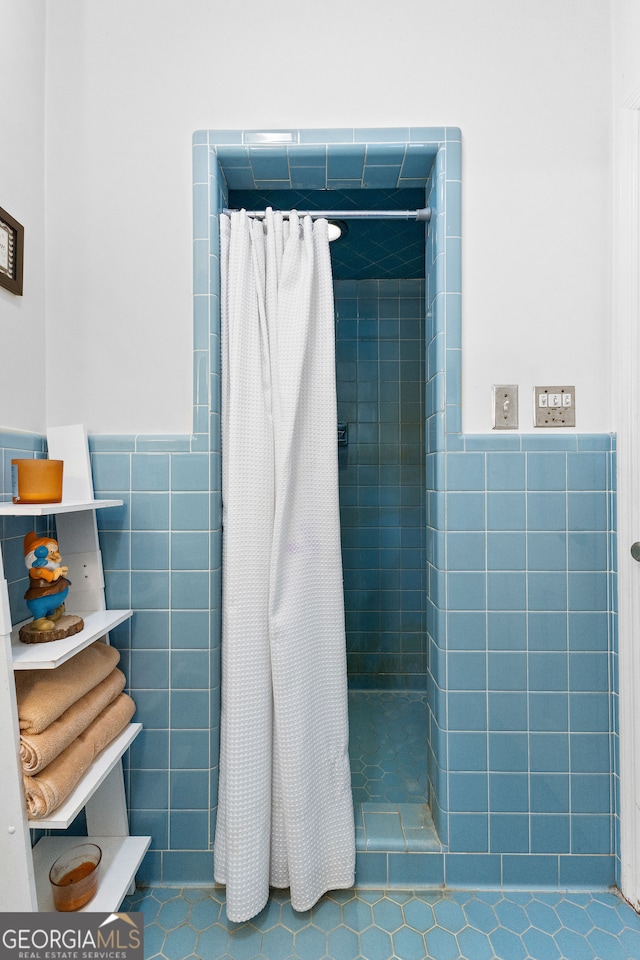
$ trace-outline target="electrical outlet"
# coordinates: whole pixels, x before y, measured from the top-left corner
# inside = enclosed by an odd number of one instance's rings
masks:
[[[575,386],[546,386],[534,388],[534,427],[575,427],[576,423],[575,414]]]
[[[518,389],[517,385],[493,385],[493,429],[518,429]]]

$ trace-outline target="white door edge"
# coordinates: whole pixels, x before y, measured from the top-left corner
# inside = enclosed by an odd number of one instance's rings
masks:
[[[624,897],[636,908],[640,907],[640,709],[640,564],[631,558],[630,547],[640,536],[640,335],[640,91],[639,87],[620,109],[615,119],[614,199],[612,280],[613,288],[613,406],[617,437],[617,515],[619,734],[620,889]]]

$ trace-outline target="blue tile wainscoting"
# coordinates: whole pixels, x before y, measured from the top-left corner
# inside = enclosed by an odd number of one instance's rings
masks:
[[[617,826],[615,795],[616,748],[614,623],[608,608],[613,591],[610,569],[611,460],[609,437],[571,437],[573,450],[558,451],[549,437],[546,450],[477,450],[482,438],[466,437],[473,450],[445,455],[453,489],[446,492],[447,533],[429,528],[429,620],[443,627],[429,630],[430,799],[442,846],[425,854],[359,850],[358,885],[517,885],[604,886],[614,881]],[[139,878],[149,882],[209,882],[212,876],[210,843],[217,784],[219,536],[210,516],[219,499],[209,489],[209,455],[179,451],[138,452],[135,438],[100,437],[90,441],[97,496],[124,499],[124,507],[98,513],[109,606],[134,608],[134,618],[113,632],[144,729],[130,751],[127,775],[133,833],[150,832],[153,844]],[[26,522],[4,518],[6,573],[16,599],[24,592],[22,545]],[[25,454],[14,436],[3,435],[4,493],[8,491],[10,457]],[[523,448],[537,438],[509,437]],[[38,452],[43,446],[34,437],[28,448]],[[504,497],[510,508],[493,510]]]
[[[449,450],[427,454],[428,520],[428,565],[427,624],[429,643],[429,767],[431,808],[440,839],[449,846],[447,863],[460,863],[467,881],[475,853],[477,875],[510,885],[605,885],[615,881],[618,826],[616,809],[617,729],[614,544],[614,447],[610,435],[568,435],[452,436]],[[461,882],[457,868],[453,878],[447,869],[447,882]]]
[[[405,454],[426,495],[418,505],[416,482],[400,490],[388,481],[397,472],[360,461],[342,490],[343,510],[374,508],[377,515],[365,542],[345,529],[347,591],[358,603],[373,577],[389,576],[393,627],[376,650],[367,607],[352,606],[357,657],[392,656],[397,661],[361,660],[380,675],[382,663],[408,671],[401,657],[413,659],[412,684],[426,688],[429,799],[437,833],[437,848],[414,852],[358,848],[358,888],[447,887],[603,888],[616,881],[619,848],[617,806],[617,674],[615,623],[615,445],[609,435],[553,434],[464,435],[461,430],[460,132],[453,129],[287,131],[287,145],[264,145],[249,131],[198,132],[194,137],[194,430],[191,436],[92,436],[90,445],[96,495],[123,499],[124,507],[98,512],[108,604],[134,608],[134,617],[112,633],[144,728],[129,753],[125,770],[133,833],[150,833],[154,840],[138,877],[145,884],[210,886],[217,786],[221,558],[219,381],[220,373],[218,215],[231,189],[423,189],[434,212],[427,236],[424,280],[336,280],[338,362],[350,364],[353,350],[378,368],[374,379],[355,374],[356,396],[342,394],[341,403],[355,403],[354,452],[366,440],[371,391],[381,409],[395,400],[379,392],[396,382],[386,375],[403,353],[403,338],[384,341],[391,322],[405,329],[409,351],[416,349],[417,317],[407,302],[424,297],[424,353],[411,360],[424,368],[420,400],[406,394],[407,408],[386,434],[400,461]],[[5,518],[6,571],[19,620],[23,573],[22,530]],[[4,499],[10,498],[9,461],[15,454],[43,455],[44,439],[6,431],[0,437]],[[396,542],[424,552],[420,570],[393,566]],[[424,456],[414,463],[416,423],[420,422]],[[353,337],[354,321],[368,328],[369,340]],[[376,283],[378,300],[372,304],[366,283]],[[362,669],[361,687],[372,686]],[[425,405],[416,422],[414,404]],[[403,451],[404,423],[410,449]]]
[[[128,777],[131,829],[134,834],[150,834],[153,841],[138,878],[143,881],[211,883],[213,873],[212,846],[216,812],[220,698],[220,620],[221,564],[220,455],[188,451],[174,442],[158,438],[98,437],[90,443],[96,495],[124,500],[124,507],[98,513],[108,606],[134,609],[133,618],[112,632],[112,640],[120,649],[143,731],[129,750]]]

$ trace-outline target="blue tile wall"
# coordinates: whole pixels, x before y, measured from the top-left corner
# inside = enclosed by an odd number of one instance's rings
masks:
[[[143,729],[130,749],[126,771],[132,833],[152,834],[152,844],[139,876],[142,880],[166,881],[199,877],[203,881],[212,877],[212,845],[217,793],[221,555],[219,453],[186,452],[181,444],[152,444],[149,438],[94,437],[89,441],[96,496],[124,500],[123,507],[97,513],[109,607],[133,606],[134,616],[111,633],[111,640],[121,650],[121,660]]]
[[[616,668],[615,623],[612,596],[615,449],[612,436],[573,434],[569,436],[510,436],[505,450],[505,437],[454,437],[453,452],[427,454],[429,476],[441,476],[441,489],[433,491],[427,542],[429,581],[428,610],[431,798],[436,825],[450,852],[549,855],[588,859],[588,874],[604,883],[614,877],[617,825],[614,773],[617,769],[617,731],[610,679]]]
[[[394,689],[425,689],[426,679],[426,651],[424,629],[424,458],[423,454],[424,364],[424,282],[420,280],[335,281],[338,418],[348,425],[348,445],[339,448],[339,471],[349,686],[353,688]]]

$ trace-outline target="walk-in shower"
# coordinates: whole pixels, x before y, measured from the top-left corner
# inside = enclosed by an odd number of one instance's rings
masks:
[[[201,364],[207,344],[200,335],[207,305],[212,396],[211,449],[215,470],[220,465],[218,414],[219,246],[218,215],[226,209],[310,211],[345,221],[348,234],[331,246],[336,322],[337,421],[340,500],[350,708],[352,782],[358,821],[356,883],[443,882],[449,817],[447,789],[446,735],[444,594],[440,571],[443,479],[441,472],[447,430],[460,431],[460,133],[452,129],[408,128],[395,130],[302,130],[264,135],[249,131],[206,131],[194,136],[194,241],[196,364]],[[201,423],[208,410],[195,405],[196,422]],[[212,768],[212,790],[218,773]]]
[[[426,227],[431,217],[425,188],[299,191],[291,190],[229,190],[229,208],[246,208],[253,217],[263,217],[266,206],[345,221],[347,234],[331,245],[336,321],[336,360],[338,416],[342,428],[338,453],[349,693],[350,754],[358,847],[362,850],[411,851],[433,849],[437,842],[428,806],[428,729],[425,606],[426,577],[425,468],[425,261]]]

